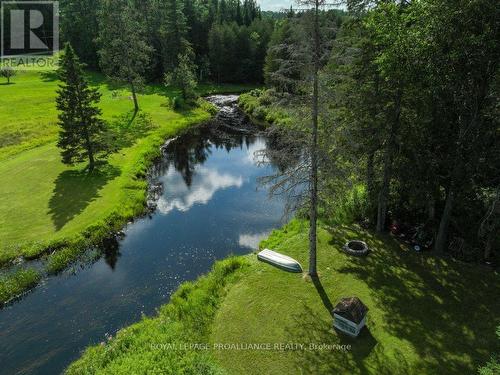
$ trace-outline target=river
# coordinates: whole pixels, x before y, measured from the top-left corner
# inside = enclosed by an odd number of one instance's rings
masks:
[[[254,152],[266,148],[266,141],[236,107],[236,96],[215,96],[208,99],[219,107],[219,114],[214,122],[196,128],[165,144],[162,158],[156,164],[151,173],[150,206],[155,209],[152,213],[127,225],[122,236],[103,250],[104,256],[74,272],[66,272],[50,278],[23,298],[0,311],[0,374],[58,374],[80,355],[86,346],[101,342],[121,328],[141,319],[142,315],[152,316],[160,305],[167,303],[171,295],[183,281],[192,280],[209,271],[215,261],[233,254],[250,253],[270,231],[282,224],[283,202],[275,198],[270,199],[266,190],[259,186],[258,178],[272,173],[273,166],[258,164]]]

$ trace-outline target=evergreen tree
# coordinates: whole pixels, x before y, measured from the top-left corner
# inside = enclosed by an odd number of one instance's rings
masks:
[[[144,75],[150,61],[150,56],[152,52],[152,48],[148,44],[144,25],[140,18],[138,13],[127,0],[103,0],[100,12],[99,36],[98,41],[101,49],[99,51],[101,69],[109,76],[120,81],[127,83],[131,88],[135,111],[139,111],[139,106],[137,98],[137,89],[143,83]]]
[[[163,68],[165,74],[171,72],[179,65],[178,57],[187,54],[192,54],[192,50],[190,44],[187,39],[188,28],[185,15],[183,11],[183,4],[181,0],[167,0],[164,4],[161,13],[164,16],[160,27],[161,45],[161,52],[163,60]]]
[[[105,123],[100,119],[101,111],[97,106],[101,96],[97,89],[90,88],[84,76],[82,65],[70,44],[68,43],[61,58],[59,73],[61,83],[57,92],[56,107],[60,112],[58,116],[60,129],[58,146],[61,150],[62,163],[71,165],[88,159],[88,168],[90,172],[94,169],[98,157],[102,157],[107,148],[103,140],[105,129]]]
[[[217,82],[220,83],[224,76],[224,65],[227,60],[225,59],[226,47],[228,47],[224,45],[224,26],[216,23],[214,23],[209,33],[208,43],[209,45],[209,54],[211,70],[212,73]]]
[[[166,85],[170,85],[175,86],[181,89],[182,96],[185,101],[195,99],[196,97],[196,93],[195,91],[197,84],[195,72],[196,68],[187,54],[178,56],[178,65],[173,72],[166,74],[165,80]]]
[[[264,70],[264,75],[266,84],[277,89],[278,91],[292,93],[296,92],[298,83],[300,79],[300,68],[302,64],[298,61],[299,55],[296,53],[297,49],[297,41],[294,35],[293,29],[294,19],[285,19],[275,30],[271,38],[265,61]]]
[[[98,17],[97,12],[99,8],[100,0],[66,0],[60,2],[61,6],[61,26],[62,38],[67,42],[71,43],[76,53],[82,61],[88,66],[93,68],[97,68],[98,62],[96,39],[98,36]]]

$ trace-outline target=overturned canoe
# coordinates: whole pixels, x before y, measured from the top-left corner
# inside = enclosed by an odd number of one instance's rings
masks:
[[[298,273],[302,272],[302,268],[299,262],[290,257],[273,251],[268,249],[265,249],[257,254],[258,260],[268,263],[286,271]]]

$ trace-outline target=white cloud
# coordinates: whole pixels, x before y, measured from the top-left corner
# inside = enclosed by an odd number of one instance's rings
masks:
[[[240,234],[239,239],[239,244],[240,246],[252,249],[257,249],[259,245],[260,242],[266,238],[269,234],[269,232],[262,232],[264,233],[250,234]]]
[[[183,212],[188,211],[194,204],[207,204],[218,190],[234,187],[240,188],[244,182],[241,176],[236,177],[226,173],[221,174],[216,170],[203,167],[198,167],[195,172],[195,176],[192,184],[190,188],[185,184],[181,174],[172,168],[169,171],[164,182],[165,190],[166,194],[159,199],[158,204],[158,209],[160,213],[167,214],[175,209]]]

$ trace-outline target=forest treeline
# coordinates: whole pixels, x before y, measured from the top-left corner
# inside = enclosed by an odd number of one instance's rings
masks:
[[[348,2],[350,13],[340,24],[329,19],[326,11],[319,14],[320,44],[317,58],[311,58],[315,23],[308,19],[312,12],[292,15],[278,23],[271,38],[265,65],[265,80],[271,90],[256,94],[262,107],[288,107],[292,117],[306,119],[296,131],[310,133],[310,104],[313,97],[312,66],[319,63],[319,194],[323,207],[329,206],[333,211],[343,202],[337,198],[354,186],[363,186],[362,198],[358,197],[357,216],[379,231],[390,229],[397,235],[410,236],[412,241],[436,249],[439,253],[450,252],[463,259],[492,259],[499,244],[500,222],[500,148],[499,115],[500,7],[496,0],[461,0],[379,1],[358,0]],[[309,166],[302,182],[308,180]]]
[[[60,0],[62,40],[71,44],[82,62],[92,69],[103,68],[99,51],[108,49],[109,43],[102,31],[116,29],[118,38],[124,22],[123,13],[128,13],[134,25],[134,30],[142,35],[145,42],[152,49],[142,52],[149,55],[145,62],[144,77],[151,81],[162,80],[165,74],[171,73],[179,64],[179,56],[186,56],[190,59],[198,80],[210,79],[219,82],[263,82],[262,72],[268,42],[273,31],[274,20],[271,14],[263,15],[255,0],[130,0]],[[122,42],[127,43],[125,32]]]

